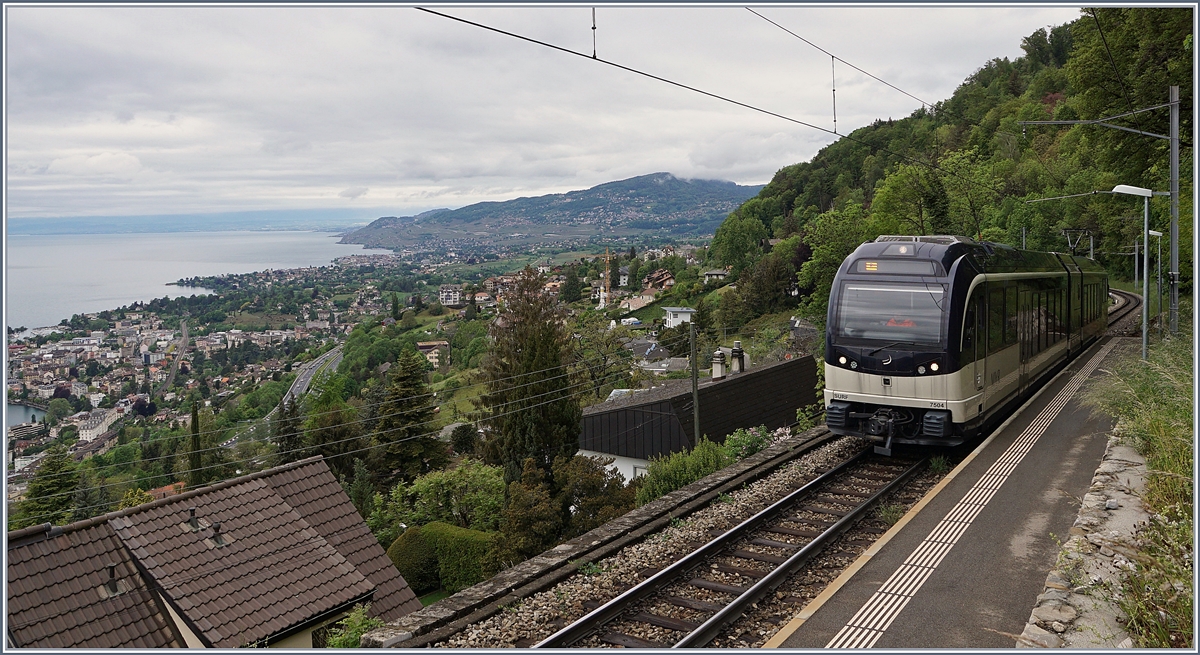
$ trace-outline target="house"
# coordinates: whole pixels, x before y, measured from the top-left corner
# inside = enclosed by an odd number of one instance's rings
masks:
[[[422,606],[390,561],[321,457],[313,457],[60,527],[43,524],[8,533],[8,644],[17,648],[234,648],[246,646],[321,647],[328,627],[345,616],[356,603],[371,602],[370,615],[393,621]]]
[[[425,355],[427,360],[436,367],[440,365],[440,349],[449,349],[450,345],[448,341],[442,340],[436,341],[420,342],[416,343],[418,351]]]
[[[451,285],[448,284],[439,286],[438,301],[444,306],[457,306],[462,304],[462,288],[457,285]]]
[[[618,270],[618,287],[627,287],[629,284],[629,266],[621,266]]]
[[[92,441],[109,430],[112,425],[120,416],[118,412],[106,409],[95,409],[79,424],[79,440],[82,442]]]
[[[704,271],[703,277],[705,284],[710,283],[723,281],[727,276],[728,272],[722,269],[713,269],[715,270]]]
[[[673,328],[687,322],[691,321],[692,316],[696,311],[695,309],[682,307],[662,307],[665,313],[664,318],[664,326],[667,328]]]
[[[665,290],[674,286],[675,280],[674,275],[667,269],[657,269],[646,276],[644,286],[644,288],[653,288]]]

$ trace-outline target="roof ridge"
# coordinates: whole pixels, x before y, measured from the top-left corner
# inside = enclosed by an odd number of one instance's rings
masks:
[[[59,534],[84,529],[105,523],[112,519],[127,516],[198,496],[207,493],[293,469],[324,460],[322,455],[315,455],[310,457],[234,478],[232,478],[139,505],[78,521],[57,527],[50,523],[46,523],[9,532],[7,536],[9,549],[20,544],[13,541],[22,542],[41,533],[52,533]]]

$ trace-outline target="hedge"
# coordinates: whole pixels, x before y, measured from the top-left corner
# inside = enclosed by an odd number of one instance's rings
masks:
[[[420,595],[441,588],[455,592],[487,579],[494,573],[485,563],[492,548],[495,533],[472,530],[440,522],[433,522],[424,526],[408,528],[388,549],[387,555],[416,594]]]

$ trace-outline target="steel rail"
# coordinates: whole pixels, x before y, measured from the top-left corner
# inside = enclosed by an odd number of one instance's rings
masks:
[[[565,648],[587,637],[625,612],[631,605],[652,595],[678,580],[686,573],[727,548],[730,543],[781,513],[784,509],[865,459],[872,452],[869,447],[792,492],[782,499],[761,511],[630,589],[533,646],[533,648]]]
[[[874,494],[807,544],[755,584],[674,645],[673,648],[696,648],[705,646],[727,626],[743,614],[746,609],[774,590],[813,556],[821,551],[827,543],[847,530],[881,499],[909,480],[925,465],[928,459],[922,459]]]

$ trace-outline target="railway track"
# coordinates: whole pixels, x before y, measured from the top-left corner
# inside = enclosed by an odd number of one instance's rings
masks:
[[[885,494],[899,508],[916,501],[939,477],[927,471],[911,478],[920,463],[893,458],[877,459],[861,454],[847,463],[845,454],[823,466],[835,468],[790,482],[756,506],[768,509],[741,513],[737,527],[728,530],[729,520],[697,531],[685,527],[689,536],[673,543],[671,558],[645,562],[645,552],[630,552],[627,557],[643,562],[615,564],[606,559],[596,570],[610,571],[573,576],[571,581],[528,597],[520,610],[510,606],[490,620],[481,614],[454,627],[448,625],[405,645],[416,647],[424,645],[470,647],[513,645],[517,647],[700,647],[712,643],[721,647],[757,645],[773,632],[772,626],[813,595],[884,532],[884,522],[863,519]],[[1137,331],[1141,297],[1112,289],[1114,303],[1109,309],[1110,333],[1120,335]],[[827,486],[861,468],[903,468],[909,482],[874,480],[868,485],[853,487],[855,494],[830,494]],[[803,511],[806,506],[819,507],[832,513]],[[864,501],[824,505],[827,500]],[[807,445],[813,448],[827,439],[815,439]],[[808,521],[788,521],[788,517],[802,517]],[[952,468],[958,457],[948,453]],[[471,637],[456,637],[462,629]],[[645,568],[652,563],[665,568]]]
[[[926,461],[875,457],[868,447],[749,518],[661,570],[646,570],[647,579],[606,603],[584,602],[595,607],[591,612],[534,646],[540,648],[611,645],[642,648],[669,647],[702,647],[857,522],[864,518],[877,504],[922,469]],[[659,639],[653,640],[628,634],[633,631],[645,634],[645,629],[631,630],[626,625],[633,623],[652,626]]]

